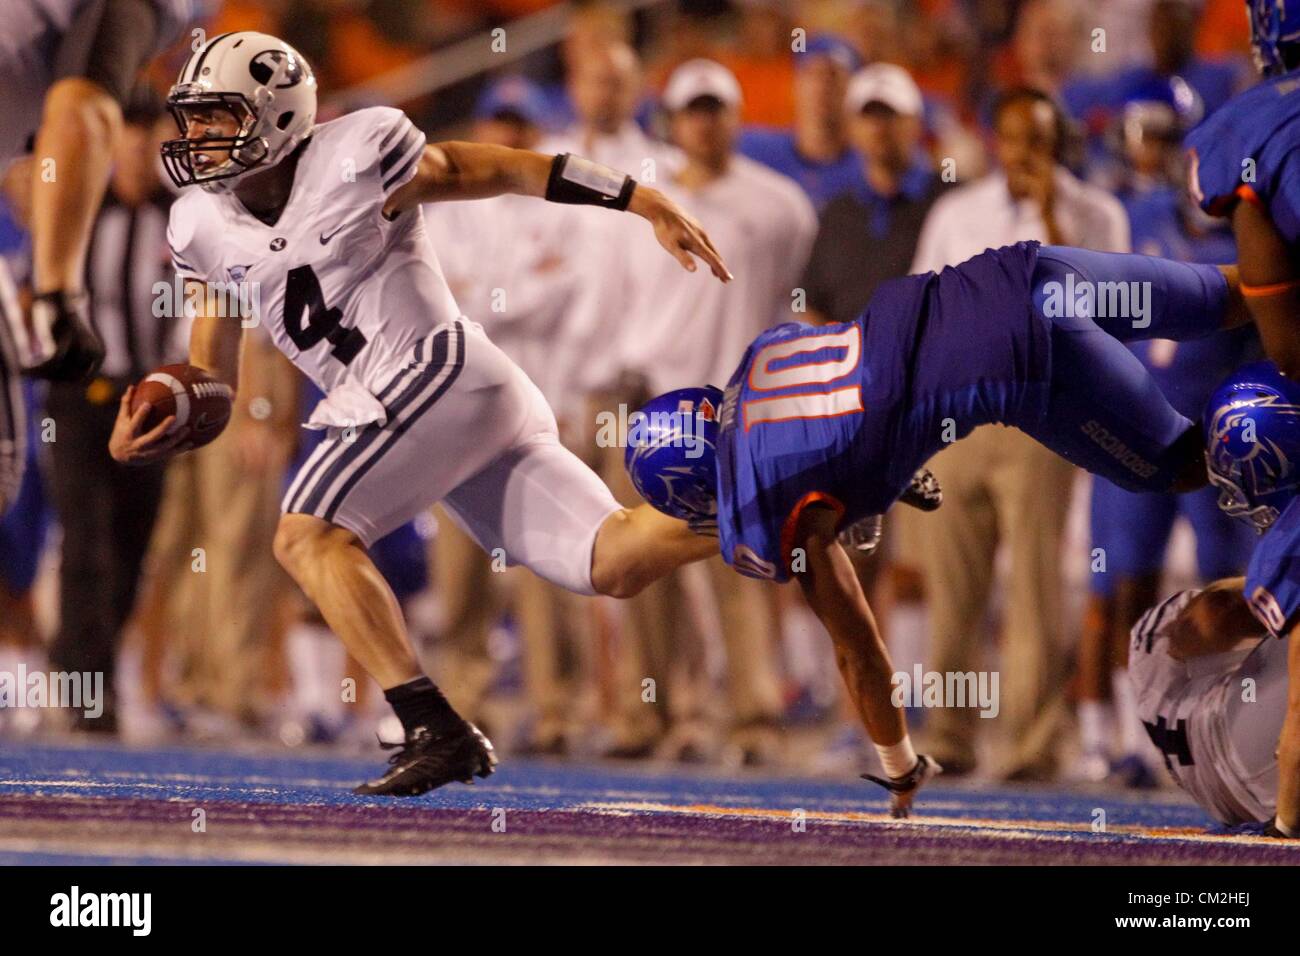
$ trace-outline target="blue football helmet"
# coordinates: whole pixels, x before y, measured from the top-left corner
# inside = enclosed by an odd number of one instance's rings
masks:
[[[1251,31],[1252,50],[1256,65],[1265,76],[1274,76],[1288,71],[1286,52],[1300,41],[1300,4],[1295,0],[1247,0]]]
[[[1300,491],[1300,384],[1283,377],[1271,361],[1248,363],[1230,374],[1211,396],[1205,417],[1207,467],[1210,480],[1219,490],[1219,508],[1228,515],[1248,522],[1261,534],[1271,526]]]
[[[697,526],[709,526],[717,521],[717,460],[716,449],[723,392],[715,386],[677,389],[654,398],[630,417],[625,466],[638,493],[657,510]]]

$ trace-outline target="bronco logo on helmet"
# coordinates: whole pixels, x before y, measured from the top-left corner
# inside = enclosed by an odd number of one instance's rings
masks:
[[[1272,362],[1256,362],[1234,371],[1213,394],[1206,412],[1206,456],[1210,481],[1220,490],[1219,507],[1230,516],[1249,522],[1261,534],[1270,527],[1300,489],[1300,386],[1281,376]]]
[[[679,389],[654,398],[635,414],[636,424],[630,431],[625,458],[625,466],[636,490],[653,507],[666,514],[695,524],[708,525],[715,519],[717,511],[717,467],[716,448],[718,429],[715,411],[720,404],[722,392],[714,387]]]

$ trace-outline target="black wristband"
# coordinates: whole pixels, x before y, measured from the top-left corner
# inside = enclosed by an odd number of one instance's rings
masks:
[[[565,204],[593,205],[622,211],[627,209],[637,182],[630,177],[610,168],[567,153],[561,153],[553,158],[548,178],[545,196],[547,201]]]

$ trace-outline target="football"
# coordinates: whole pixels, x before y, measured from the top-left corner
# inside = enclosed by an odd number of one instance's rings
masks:
[[[186,364],[172,364],[159,367],[137,384],[131,403],[132,414],[145,402],[151,406],[142,431],[153,429],[170,415],[177,417],[168,434],[188,426],[193,447],[200,447],[213,441],[224,429],[231,415],[233,404],[233,391],[230,386],[215,379],[202,369]]]

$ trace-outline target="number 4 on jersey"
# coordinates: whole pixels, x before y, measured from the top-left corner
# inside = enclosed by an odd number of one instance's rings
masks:
[[[367,343],[367,339],[358,329],[341,327],[342,313],[340,309],[327,307],[317,276],[308,264],[291,269],[287,275],[283,319],[286,331],[293,343],[302,351],[307,351],[326,339],[334,346],[330,354],[345,365],[349,364]],[[304,311],[308,315],[305,328],[302,321]]]

